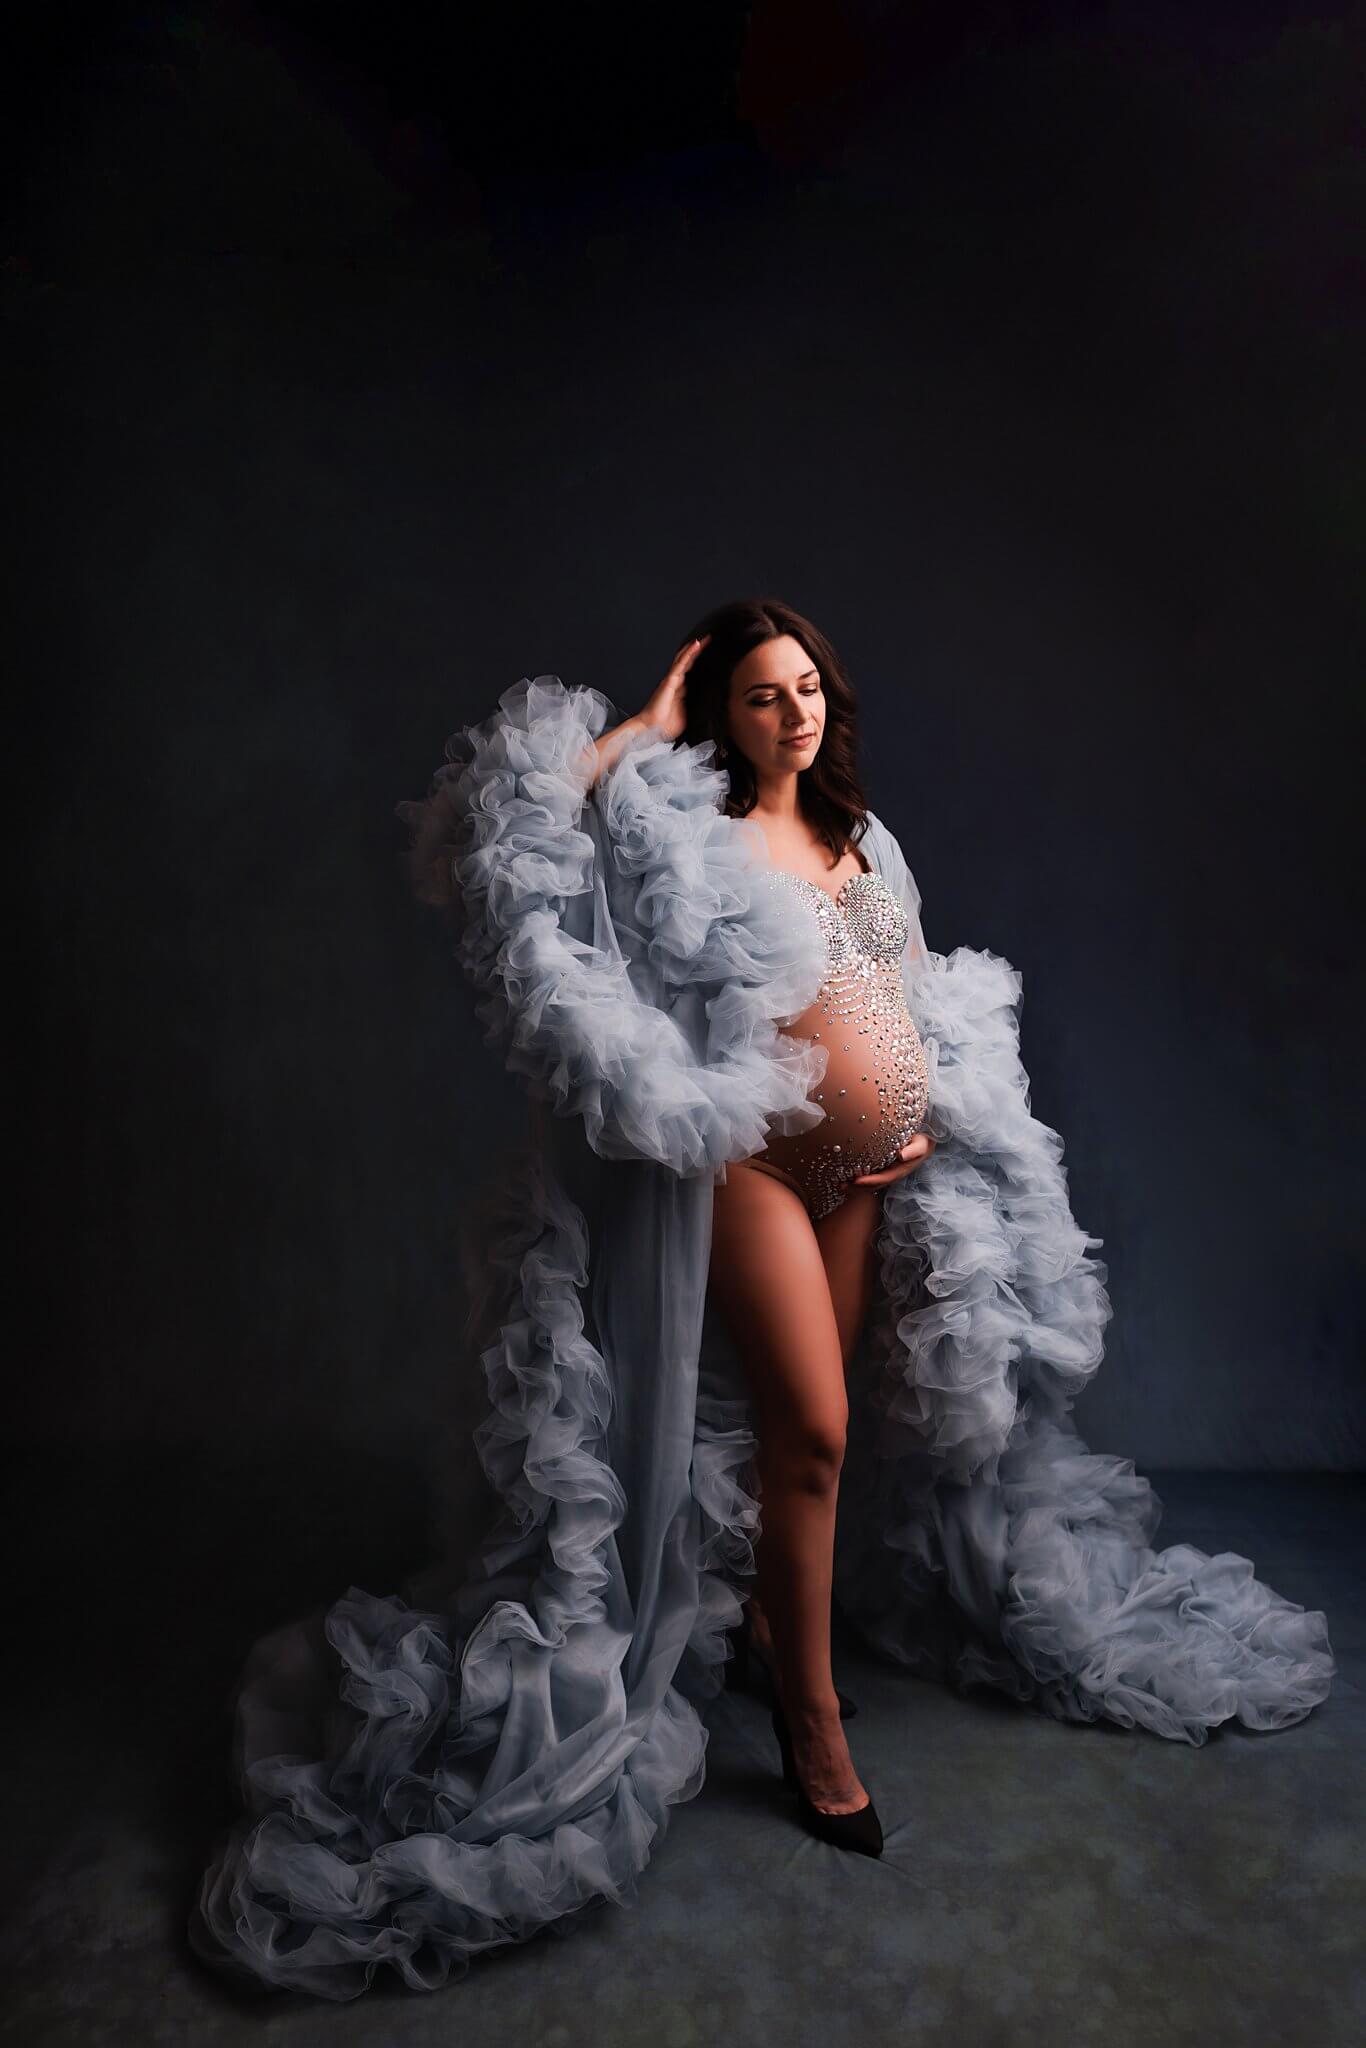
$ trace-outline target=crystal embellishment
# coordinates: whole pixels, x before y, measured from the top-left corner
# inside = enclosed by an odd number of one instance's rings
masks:
[[[835,1101],[822,1122],[805,1132],[773,1138],[756,1159],[801,1192],[814,1221],[838,1207],[854,1177],[894,1164],[901,1146],[921,1127],[928,1107],[928,1074],[923,1046],[905,1001],[900,967],[910,929],[900,902],[874,869],[852,875],[836,895],[783,868],[768,869],[772,880],[818,917],[829,965],[815,1001],[801,1015],[783,1022],[784,1031],[828,1042],[830,1055],[823,1086],[813,1099]],[[847,1040],[834,1026],[854,1027]]]

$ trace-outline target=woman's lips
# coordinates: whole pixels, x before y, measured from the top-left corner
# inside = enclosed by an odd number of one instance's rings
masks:
[[[816,733],[812,732],[784,740],[781,744],[785,746],[803,746],[811,744],[815,740]]]

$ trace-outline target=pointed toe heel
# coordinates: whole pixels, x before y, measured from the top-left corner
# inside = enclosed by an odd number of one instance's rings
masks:
[[[780,1706],[774,1705],[770,1713],[781,1753],[783,1781],[796,1795],[803,1824],[815,1836],[839,1848],[879,1858],[884,1845],[883,1831],[871,1795],[866,1806],[851,1813],[837,1814],[825,1812],[811,1802],[802,1787],[796,1768],[789,1729]]]

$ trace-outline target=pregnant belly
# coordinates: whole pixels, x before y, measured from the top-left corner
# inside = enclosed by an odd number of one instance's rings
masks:
[[[803,1015],[784,1027],[790,1036],[818,1039],[828,1050],[827,1071],[812,1096],[826,1112],[824,1121],[803,1132],[775,1135],[752,1161],[792,1181],[815,1216],[837,1207],[852,1177],[886,1166],[923,1124],[928,1106],[928,1082],[924,1050],[897,981],[878,990],[885,1000],[853,1009],[824,995]]]

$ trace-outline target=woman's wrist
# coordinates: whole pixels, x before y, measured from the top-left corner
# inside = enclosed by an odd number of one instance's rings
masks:
[[[653,721],[643,711],[632,714],[594,741],[597,763],[592,778],[594,782],[612,766],[634,737],[640,734],[654,736],[656,729]]]

